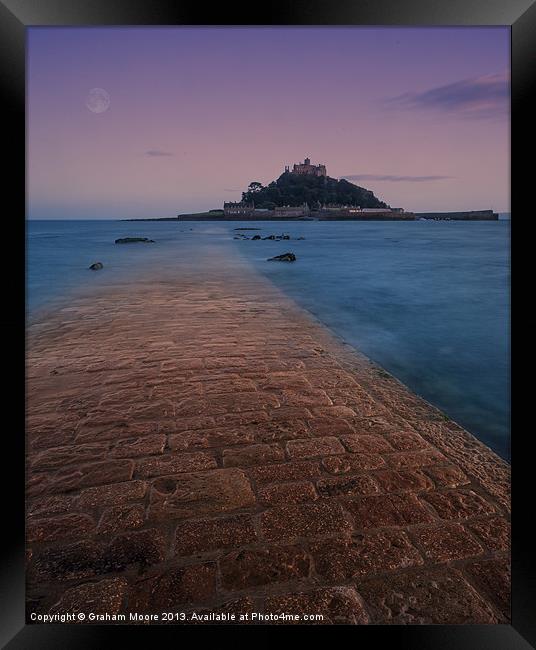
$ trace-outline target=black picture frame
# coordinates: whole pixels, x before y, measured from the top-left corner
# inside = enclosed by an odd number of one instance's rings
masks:
[[[63,625],[26,625],[24,610],[24,432],[25,226],[25,52],[26,28],[30,26],[169,25],[435,25],[511,25],[512,53],[512,167],[512,212],[517,216],[530,202],[529,169],[514,165],[530,133],[529,112],[533,110],[527,98],[534,81],[534,45],[536,30],[536,3],[532,0],[296,0],[238,8],[222,3],[213,9],[193,1],[149,0],[0,0],[0,82],[4,112],[4,159],[9,163],[3,191],[12,201],[3,223],[9,248],[9,280],[4,282],[4,297],[7,307],[0,321],[5,347],[3,374],[10,379],[3,393],[4,413],[10,416],[9,425],[5,425],[3,442],[4,516],[2,571],[0,578],[0,643],[11,650],[50,647],[100,648],[134,630],[138,641],[154,643],[154,633],[173,634],[175,644],[188,629],[172,626],[146,627]],[[400,648],[425,649],[524,649],[536,646],[536,573],[533,561],[532,537],[527,528],[530,524],[530,504],[523,503],[531,488],[525,436],[513,436],[512,450],[514,511],[512,565],[513,573],[512,624],[488,626],[362,626],[351,630],[356,642],[364,647],[385,642]],[[232,631],[265,639],[266,635],[254,627],[219,627],[218,634],[225,635]],[[304,631],[283,626],[270,629],[287,637]],[[333,628],[326,630],[332,639]],[[199,626],[194,632],[207,630]]]

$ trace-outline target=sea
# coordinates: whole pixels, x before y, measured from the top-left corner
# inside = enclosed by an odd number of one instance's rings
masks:
[[[191,273],[192,266],[221,253],[230,264],[246,261],[349,344],[359,350],[480,439],[505,459],[510,460],[510,397],[509,302],[510,220],[493,221],[333,222],[307,221],[285,222],[75,221],[27,221],[27,323],[33,322],[80,293],[123,282],[135,282],[144,275],[175,277]],[[138,236],[154,239],[156,243],[124,246],[113,244],[117,237]],[[234,239],[239,231],[249,237],[288,234],[288,241]],[[266,258],[290,251],[298,257],[295,263],[269,263]],[[105,267],[96,273],[88,270],[90,263],[101,261]]]

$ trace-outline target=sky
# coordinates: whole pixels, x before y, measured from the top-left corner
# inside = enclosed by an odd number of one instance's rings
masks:
[[[331,27],[309,28],[187,27],[91,28],[29,27],[27,105],[28,217],[32,219],[89,219],[157,217],[221,208],[224,201],[237,201],[252,180],[266,184],[277,178],[287,166],[309,157],[314,164],[326,164],[328,176],[347,179],[369,189],[390,205],[414,211],[492,209],[499,212],[510,211],[510,115],[509,96],[510,44],[508,27],[403,28]],[[87,99],[94,88],[103,89],[108,102],[93,104]]]

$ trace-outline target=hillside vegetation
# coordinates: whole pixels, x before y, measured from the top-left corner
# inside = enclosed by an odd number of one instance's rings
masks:
[[[265,186],[258,182],[254,181],[248,186],[248,190],[242,194],[242,200],[248,202],[254,202],[256,208],[272,209],[279,206],[300,206],[305,202],[312,208],[316,208],[323,204],[337,204],[357,206],[364,208],[388,208],[387,204],[381,201],[369,190],[355,185],[344,179],[340,180],[329,177],[320,177],[305,175],[300,175],[289,172],[285,172],[276,180]]]

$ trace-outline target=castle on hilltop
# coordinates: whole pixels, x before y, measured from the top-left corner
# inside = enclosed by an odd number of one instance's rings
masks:
[[[312,165],[309,158],[305,158],[304,162],[293,165],[292,173],[302,175],[310,175],[320,177],[326,177],[327,173],[326,166],[322,164],[316,165]],[[285,172],[290,172],[289,166],[285,166]]]

